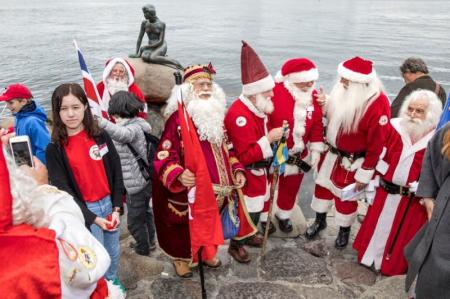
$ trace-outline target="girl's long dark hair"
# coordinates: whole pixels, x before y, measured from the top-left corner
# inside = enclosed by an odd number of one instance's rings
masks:
[[[60,111],[63,97],[71,94],[80,100],[81,103],[87,108],[84,113],[83,124],[88,136],[92,138],[99,135],[100,131],[96,121],[94,119],[89,106],[87,97],[84,91],[79,84],[75,83],[66,83],[57,87],[53,92],[51,101],[52,107],[53,127],[51,139],[54,144],[63,145],[67,144],[68,135],[67,134],[67,129],[60,116]]]

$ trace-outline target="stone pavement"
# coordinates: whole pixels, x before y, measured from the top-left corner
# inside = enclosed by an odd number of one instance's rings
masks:
[[[367,298],[408,298],[403,291],[404,276],[389,278],[383,277],[356,263],[356,252],[349,247],[343,250],[336,250],[333,245],[337,230],[332,214],[327,220],[329,226],[316,241],[308,241],[302,236],[292,238],[270,237],[265,258],[260,258],[260,249],[248,248],[252,259],[250,264],[245,265],[235,262],[227,253],[227,244],[219,248],[219,256],[223,264],[219,269],[205,268],[206,286],[208,298],[222,299],[247,298],[263,299],[268,298]],[[190,279],[181,279],[176,276],[169,259],[162,254],[158,249],[148,257],[138,256],[127,247],[132,238],[124,232],[121,240],[122,254],[119,275],[128,291],[128,298],[140,299],[149,298],[180,298],[184,299],[201,298],[201,291],[198,270],[194,270],[194,277]],[[356,223],[352,229],[352,240],[360,225]],[[303,216],[298,208],[295,215],[298,222]]]

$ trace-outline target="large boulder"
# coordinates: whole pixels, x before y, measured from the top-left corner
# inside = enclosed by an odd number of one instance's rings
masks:
[[[171,90],[175,83],[173,73],[179,70],[163,65],[146,63],[140,58],[127,58],[127,60],[135,70],[135,81],[143,93],[148,103],[157,104],[164,104],[166,100],[170,95]]]

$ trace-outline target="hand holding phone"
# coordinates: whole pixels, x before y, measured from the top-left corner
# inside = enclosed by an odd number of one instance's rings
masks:
[[[9,138],[9,142],[14,161],[17,166],[26,165],[30,167],[34,167],[33,157],[31,149],[30,140],[27,135],[19,135],[21,136],[16,136]]]

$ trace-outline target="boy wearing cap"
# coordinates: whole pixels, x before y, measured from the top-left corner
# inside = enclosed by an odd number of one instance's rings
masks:
[[[45,155],[45,150],[50,140],[50,135],[46,125],[47,117],[45,111],[33,99],[33,97],[29,89],[25,86],[21,84],[12,84],[7,87],[0,97],[0,101],[6,102],[7,107],[15,117],[15,133],[17,136],[22,135],[29,135],[32,152],[42,163],[46,164]]]

